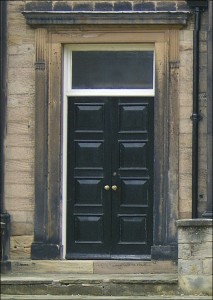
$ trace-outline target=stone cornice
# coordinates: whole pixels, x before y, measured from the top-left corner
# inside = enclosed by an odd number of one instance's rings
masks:
[[[103,25],[108,25],[119,24],[126,25],[130,24],[135,25],[139,24],[140,25],[186,25],[188,17],[191,12],[185,11],[181,12],[155,11],[147,11],[117,12],[99,12],[77,11],[73,12],[67,11],[58,12],[48,11],[24,11],[23,14],[26,19],[26,23],[29,25],[33,25],[37,26],[42,25],[88,25],[96,24]]]

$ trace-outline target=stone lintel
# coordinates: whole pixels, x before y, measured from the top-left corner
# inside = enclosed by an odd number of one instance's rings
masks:
[[[199,218],[201,219],[188,219],[178,220],[176,223],[178,227],[205,227],[212,226],[213,224],[213,220],[211,219],[203,219]]]
[[[50,11],[24,11],[23,14],[26,19],[26,23],[29,25],[63,25],[94,24],[108,25],[119,24],[124,24],[155,25],[186,25],[188,17],[191,14],[187,11],[181,12],[160,11],[160,12],[149,11],[141,12],[137,11],[127,12],[99,12],[77,11],[73,12],[65,11],[60,12]]]

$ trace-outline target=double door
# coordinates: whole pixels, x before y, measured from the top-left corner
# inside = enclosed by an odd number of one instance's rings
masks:
[[[68,139],[67,162],[67,240],[66,259],[140,259],[144,257],[149,257],[152,243],[153,229],[153,111],[153,98],[149,97],[70,97],[68,101]]]

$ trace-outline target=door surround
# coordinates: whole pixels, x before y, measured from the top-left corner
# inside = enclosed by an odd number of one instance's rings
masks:
[[[154,44],[156,73],[155,84],[156,88],[155,101],[155,111],[154,122],[161,125],[155,126],[154,142],[155,146],[154,195],[154,244],[152,248],[152,258],[172,259],[177,247],[177,231],[175,225],[178,212],[178,103],[178,88],[177,90],[179,59],[179,34],[180,24],[174,25],[125,25],[81,25],[65,26],[55,25],[44,27],[37,26],[35,30],[36,59],[35,68],[35,89],[36,95],[35,126],[35,224],[34,241],[31,248],[32,258],[37,259],[63,258],[62,231],[62,214],[63,208],[62,204],[63,166],[62,162],[63,126],[63,62],[63,44],[103,44],[107,43],[126,44],[149,43]]]

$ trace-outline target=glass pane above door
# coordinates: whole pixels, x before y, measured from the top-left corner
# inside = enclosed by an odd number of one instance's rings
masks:
[[[72,51],[72,68],[71,75],[72,89],[76,89],[80,90],[85,89],[135,89],[133,90],[142,89],[153,89],[154,81],[154,51],[150,50],[144,51]]]

